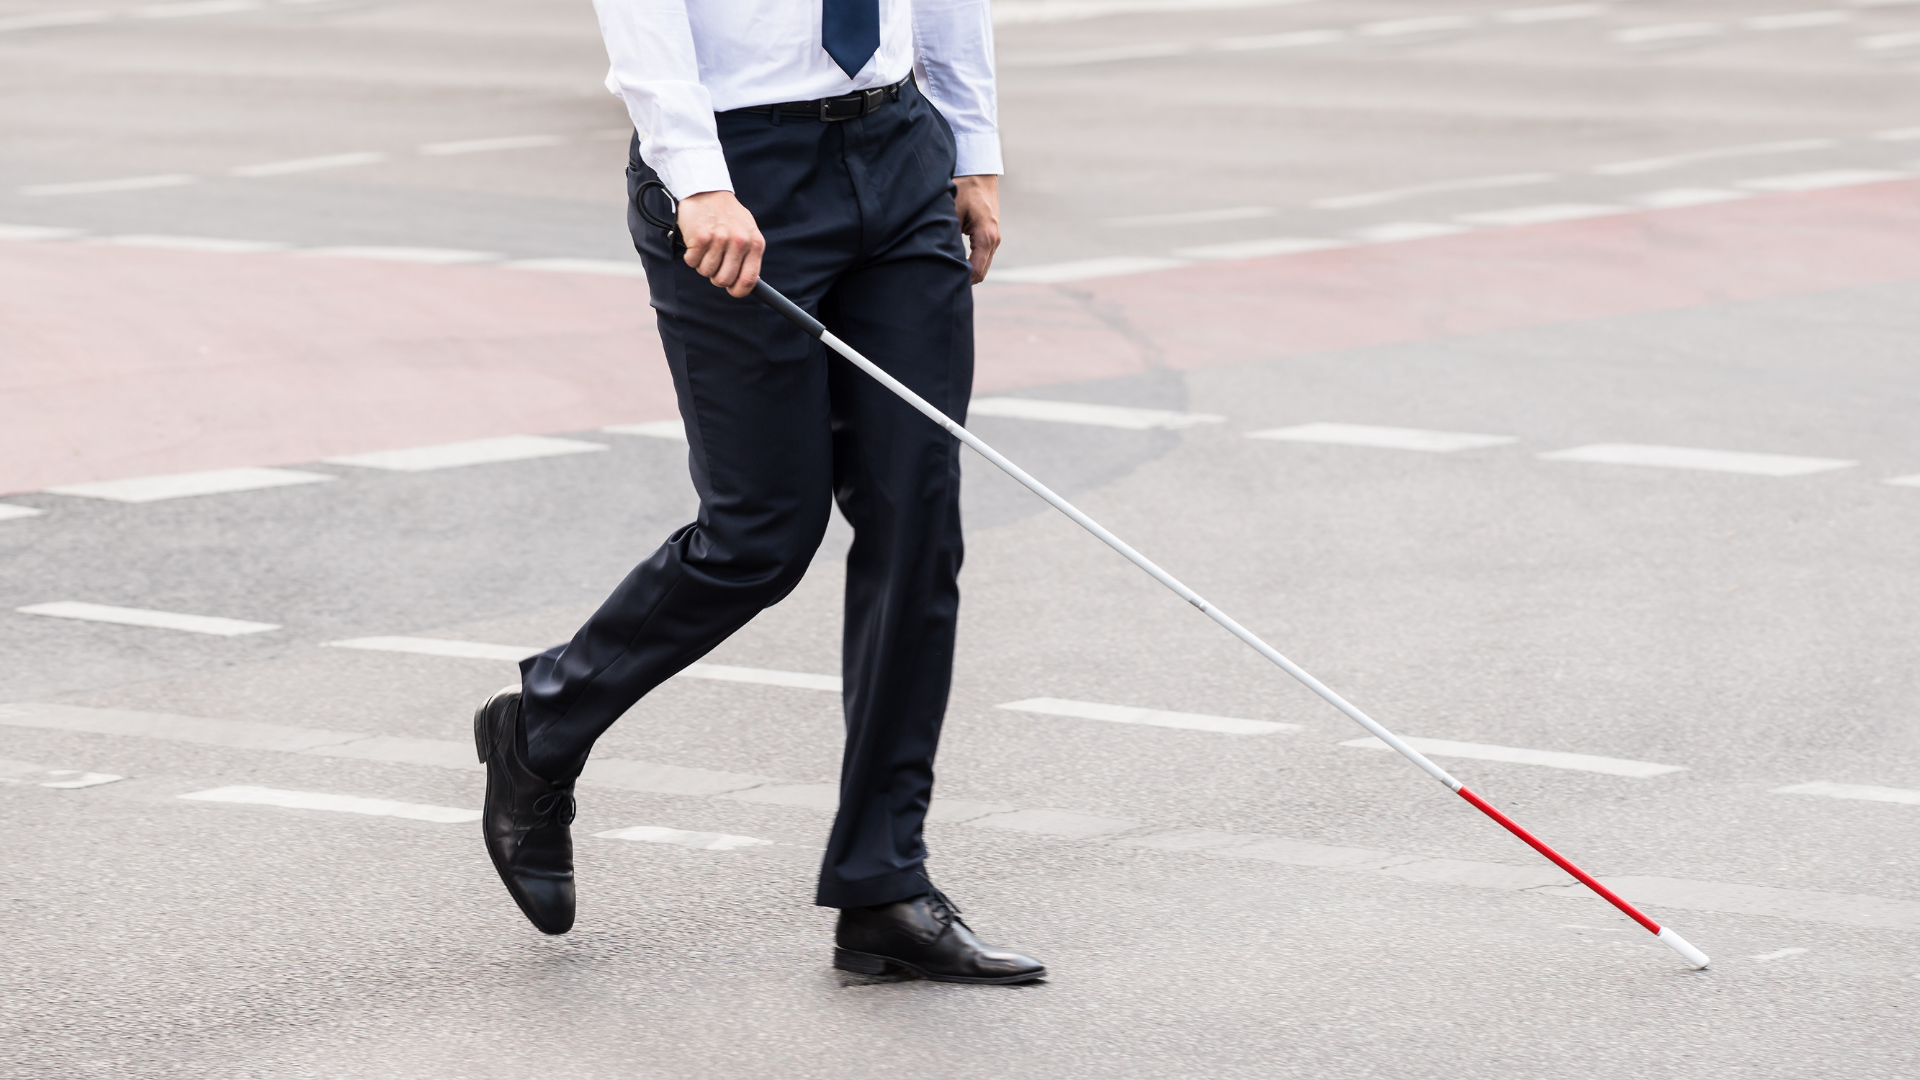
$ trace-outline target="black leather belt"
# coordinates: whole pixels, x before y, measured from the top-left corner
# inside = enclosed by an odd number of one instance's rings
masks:
[[[805,101],[780,103],[776,105],[749,107],[728,111],[761,115],[771,115],[777,112],[778,116],[814,119],[823,122],[838,122],[856,119],[869,115],[887,104],[898,100],[902,87],[912,79],[908,77],[895,84],[856,92],[842,96]]]

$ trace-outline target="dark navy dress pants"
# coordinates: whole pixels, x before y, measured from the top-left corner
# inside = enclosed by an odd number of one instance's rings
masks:
[[[699,513],[626,577],[570,642],[522,662],[528,762],[552,780],[578,775],[596,738],[649,690],[698,659],[796,586],[824,533],[834,500],[854,531],[847,567],[843,669],[846,730],[839,808],[826,851],[815,902],[832,907],[874,906],[924,893],[922,827],[933,784],[933,762],[950,683],[961,560],[958,444],[952,437],[757,301],[730,297],[669,253],[663,232],[629,213],[688,436]],[[897,99],[865,118],[834,123],[737,111],[718,115],[719,133],[737,193],[767,237],[762,276],[842,338],[949,415],[963,419],[973,376],[972,306],[969,273],[953,204],[953,135],[933,107],[908,82]],[[635,153],[628,170],[629,193],[656,176]],[[650,209],[666,217],[667,201],[654,190]]]

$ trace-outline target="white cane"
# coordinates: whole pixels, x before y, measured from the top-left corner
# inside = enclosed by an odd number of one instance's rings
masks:
[[[857,367],[1002,470],[1279,667],[1442,784],[1592,890],[1680,954],[1695,969],[1706,969],[1710,959],[1678,934],[1656,922],[1500,811],[1369,716],[1061,497],[831,333],[819,322],[761,279],[753,288],[753,296]],[[659,223],[642,205],[641,212],[649,221]]]

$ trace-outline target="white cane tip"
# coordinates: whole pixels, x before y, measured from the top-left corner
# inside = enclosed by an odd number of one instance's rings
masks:
[[[1710,958],[1669,928],[1662,927],[1656,936],[1676,951],[1696,970],[1706,970],[1710,965]]]

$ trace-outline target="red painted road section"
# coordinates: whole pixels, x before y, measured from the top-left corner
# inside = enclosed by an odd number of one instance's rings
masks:
[[[216,255],[71,243],[0,242],[0,493],[58,484],[252,464],[292,464],[332,455],[507,434],[561,432],[674,415],[673,395],[638,279],[270,255]],[[1222,263],[1060,286],[993,286],[980,289],[978,391],[989,392],[1171,368],[1222,365],[1920,278],[1920,181],[1903,182],[1260,260]]]

